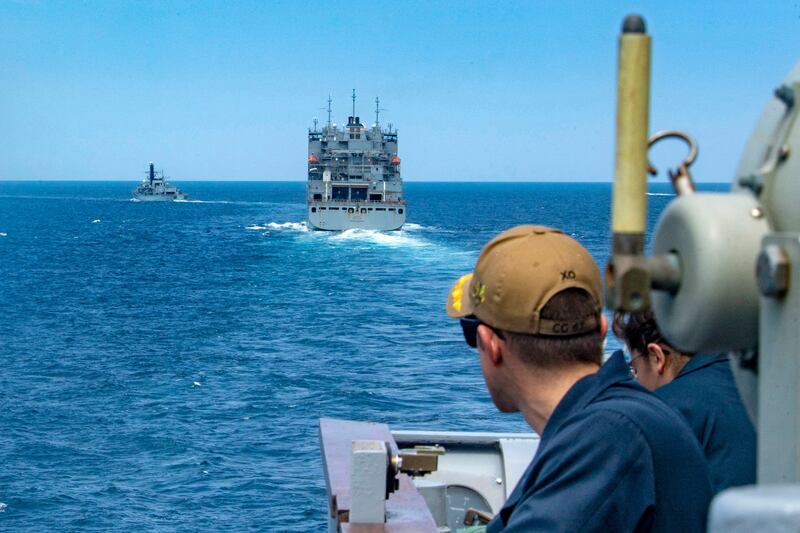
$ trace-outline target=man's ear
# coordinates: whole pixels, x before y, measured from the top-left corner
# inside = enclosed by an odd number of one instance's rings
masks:
[[[650,343],[647,345],[648,357],[651,361],[659,375],[663,374],[667,365],[667,360],[666,355],[660,345],[656,343]]]
[[[502,362],[503,353],[502,355],[502,341],[490,328],[482,324],[477,327],[478,345],[483,352],[496,367]]]

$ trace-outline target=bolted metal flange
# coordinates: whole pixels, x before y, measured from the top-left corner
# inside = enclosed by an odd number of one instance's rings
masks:
[[[790,264],[788,255],[782,247],[776,244],[768,244],[762,250],[758,257],[756,271],[758,287],[763,296],[770,297],[779,298],[785,295],[788,290],[789,286]]]

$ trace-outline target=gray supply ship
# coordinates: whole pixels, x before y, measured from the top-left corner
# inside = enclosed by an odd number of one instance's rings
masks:
[[[307,223],[309,228],[320,230],[345,230],[350,229],[399,230],[406,220],[406,203],[404,199],[400,171],[400,159],[397,154],[397,132],[390,123],[387,129],[382,128],[379,121],[380,103],[376,97],[375,123],[368,129],[355,114],[355,89],[353,95],[353,111],[346,126],[341,128],[331,121],[331,99],[328,97],[328,122],[320,131],[315,120],[314,129],[308,129],[308,148]]]
[[[164,175],[163,171],[159,172],[154,170],[154,164],[151,162],[145,178],[137,187],[133,192],[134,200],[139,201],[164,201],[185,200],[189,197],[176,187],[168,183]]]

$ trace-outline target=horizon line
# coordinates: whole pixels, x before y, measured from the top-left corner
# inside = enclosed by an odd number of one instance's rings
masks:
[[[614,179],[599,180],[583,179],[559,180],[528,180],[506,179],[495,180],[483,179],[449,180],[404,180],[403,184],[414,183],[506,183],[510,184],[521,183],[546,183],[550,184],[565,183],[583,183],[614,184]],[[70,183],[140,183],[142,180],[113,178],[107,179],[66,179],[54,178],[40,179],[0,179],[0,183]],[[266,179],[182,179],[178,180],[170,179],[170,183],[304,183],[308,180]],[[730,181],[695,181],[699,184],[730,184]],[[648,180],[648,184],[659,184],[670,185],[670,181]]]

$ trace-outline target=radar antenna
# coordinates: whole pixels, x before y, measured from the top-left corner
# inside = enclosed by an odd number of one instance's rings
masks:
[[[330,128],[331,126],[331,119],[332,107],[331,109],[332,100],[330,94],[329,95],[327,102],[327,127]]]
[[[386,110],[385,108],[381,108],[380,105],[380,101],[378,96],[375,100],[376,106],[375,110],[376,116],[375,126],[378,127],[380,126],[379,117],[380,111],[382,111]]]
[[[313,120],[314,127],[313,131],[316,133],[318,131],[317,128],[318,124],[318,120],[315,116]]]
[[[353,89],[352,94],[353,107],[352,116],[355,121],[355,115],[356,117],[355,111],[356,93],[355,89]]]

